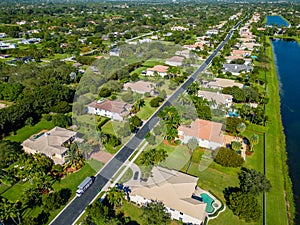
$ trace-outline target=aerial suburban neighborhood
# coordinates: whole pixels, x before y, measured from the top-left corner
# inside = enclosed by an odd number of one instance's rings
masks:
[[[128,225],[133,224],[156,225],[219,225],[300,224],[299,179],[299,166],[295,161],[299,156],[298,139],[299,109],[294,101],[300,94],[297,90],[300,52],[300,4],[296,1],[192,1],[162,0],[124,1],[67,1],[61,0],[17,1],[3,0],[0,5],[0,224],[38,225],[42,224],[61,225]]]

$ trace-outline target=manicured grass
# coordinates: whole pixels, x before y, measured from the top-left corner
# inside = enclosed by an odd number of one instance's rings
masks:
[[[133,172],[132,169],[128,168],[124,174],[121,178],[119,182],[121,183],[125,183],[130,180],[133,176]]]
[[[164,64],[163,60],[156,60],[150,59],[152,60],[149,60],[144,63],[143,64],[144,67],[154,67],[156,65],[160,65]]]
[[[75,195],[76,189],[77,191],[77,186],[87,177],[95,175],[98,171],[103,165],[104,164],[95,160],[89,160],[80,170],[74,173],[70,174],[59,182],[55,182],[53,185],[54,190],[57,191],[58,191],[63,188],[68,188],[72,191],[72,195]]]
[[[28,180],[27,182],[23,183],[18,183],[14,185],[2,194],[2,196],[10,200],[10,201],[14,201],[22,199],[22,196],[25,190],[31,187],[31,185]]]
[[[159,165],[170,169],[180,170],[189,162],[190,158],[190,154],[188,149],[185,145],[171,146],[162,143],[156,148],[161,148],[166,150],[168,154],[168,156],[166,160],[163,162]]]
[[[0,195],[4,192],[10,188],[11,187],[3,184],[0,184]]]
[[[41,131],[42,130],[49,130],[55,127],[52,121],[46,121],[45,119],[41,119],[38,123],[33,126],[29,126],[27,125],[20,129],[16,131],[16,134],[14,135],[9,136],[4,139],[6,139],[11,141],[22,142],[28,138],[32,135],[37,133]]]
[[[137,116],[143,120],[147,120],[156,110],[157,108],[152,107],[150,106],[150,102],[152,98],[146,98],[145,101],[145,106],[141,107],[140,111],[137,114]]]
[[[287,224],[287,219],[286,204],[284,194],[286,191],[291,211],[293,217],[295,210],[292,200],[292,191],[290,178],[288,176],[288,171],[286,163],[286,157],[285,139],[281,120],[280,107],[280,101],[278,83],[271,45],[267,49],[267,54],[272,60],[271,68],[267,75],[268,84],[267,89],[267,93],[270,100],[266,107],[266,113],[269,117],[267,125],[268,131],[266,134],[266,177],[271,180],[272,188],[266,197],[267,205],[266,204],[267,220],[267,224]],[[269,38],[268,43],[270,44]]]

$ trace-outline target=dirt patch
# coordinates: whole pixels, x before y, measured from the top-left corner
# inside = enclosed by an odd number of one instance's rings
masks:
[[[106,163],[113,157],[113,155],[107,152],[101,151],[99,151],[94,153],[91,155],[91,159],[92,158],[101,162]]]

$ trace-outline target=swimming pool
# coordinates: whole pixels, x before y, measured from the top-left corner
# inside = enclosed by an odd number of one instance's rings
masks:
[[[199,196],[201,197],[203,202],[206,203],[206,212],[209,213],[213,213],[215,209],[213,206],[214,199],[211,198],[208,194],[204,193],[203,193]]]

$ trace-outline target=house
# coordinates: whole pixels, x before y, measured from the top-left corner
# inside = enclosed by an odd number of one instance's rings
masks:
[[[186,144],[190,139],[195,138],[198,140],[199,146],[209,149],[213,149],[214,150],[224,145],[224,137],[221,130],[223,124],[219,123],[200,119],[197,119],[191,123],[190,126],[182,126],[182,125],[178,127],[178,132],[179,140]]]
[[[144,205],[153,201],[158,201],[163,203],[166,209],[167,213],[169,213],[172,219],[175,219],[181,221],[186,224],[202,225],[207,215],[206,210],[206,203],[193,198],[192,197],[197,187],[197,182],[198,178],[181,172],[160,167],[153,167],[151,172],[152,176],[145,182],[141,182],[137,185],[130,186],[131,192],[129,193],[130,197],[130,201],[134,202],[139,205]]]
[[[237,75],[236,76],[240,75],[240,73],[251,72],[253,70],[253,66],[251,66],[243,64],[223,64],[223,73],[229,72],[233,75]]]
[[[6,38],[7,37],[6,33],[0,33],[0,38]]]
[[[124,84],[124,90],[127,90],[129,88],[134,92],[142,94],[145,94],[147,92],[151,94],[152,96],[154,93],[153,94],[155,85],[156,86],[154,83],[143,81],[138,81],[136,82],[129,82]]]
[[[242,86],[244,85],[240,83],[236,83],[234,80],[228,79],[216,78],[212,81],[208,82],[207,83],[203,85],[203,87],[208,88],[210,88],[222,90],[223,88],[236,86],[240,88],[244,87]]]
[[[224,105],[226,108],[230,108],[232,104],[232,95],[224,94],[218,92],[202,91],[198,91],[198,96],[213,102],[215,103],[212,106],[212,108],[217,108],[219,104],[220,105]]]
[[[225,57],[227,63],[231,63],[233,61],[238,59],[242,59],[244,60],[244,64],[246,65],[250,65],[252,61],[252,59],[250,58],[245,58],[238,56],[231,56],[233,55]]]
[[[166,77],[167,73],[169,67],[167,66],[159,65],[157,65],[152,68],[147,68],[147,70],[146,75],[149,76],[154,76],[155,74],[155,72],[160,76],[164,77],[165,75]]]
[[[110,50],[109,55],[111,56],[115,56],[119,57],[120,51],[120,49],[114,48]]]
[[[174,66],[181,66],[183,62],[184,58],[185,57],[176,56],[174,56],[165,60],[167,61],[165,62],[167,65]]]
[[[184,45],[183,48],[185,48],[189,50],[194,50],[198,49],[198,48],[202,50],[204,48],[204,44],[200,42],[196,42],[195,44],[188,45]]]
[[[175,55],[182,56],[186,58],[190,58],[190,51],[187,49],[181,51],[177,51],[176,50]]]
[[[188,28],[187,28],[180,26],[174,26],[170,29],[173,31],[186,31],[190,29]]]
[[[232,50],[231,52],[231,56],[242,57],[247,57],[251,56],[251,51],[243,50]]]
[[[208,30],[205,34],[209,36],[213,35],[217,35],[219,31],[216,29],[211,29],[213,30]]]
[[[71,131],[60,127],[56,127],[49,131],[42,132],[26,140],[22,144],[23,148],[26,153],[32,154],[39,153],[43,154],[47,156],[53,160],[55,164],[63,164],[65,161],[65,157],[69,148],[66,146],[76,140],[77,132]]]
[[[111,120],[123,121],[125,117],[129,115],[132,107],[132,104],[130,104],[118,101],[114,101],[106,99],[104,100],[96,101],[89,104],[87,108],[87,112],[91,114],[104,116],[113,119]]]

